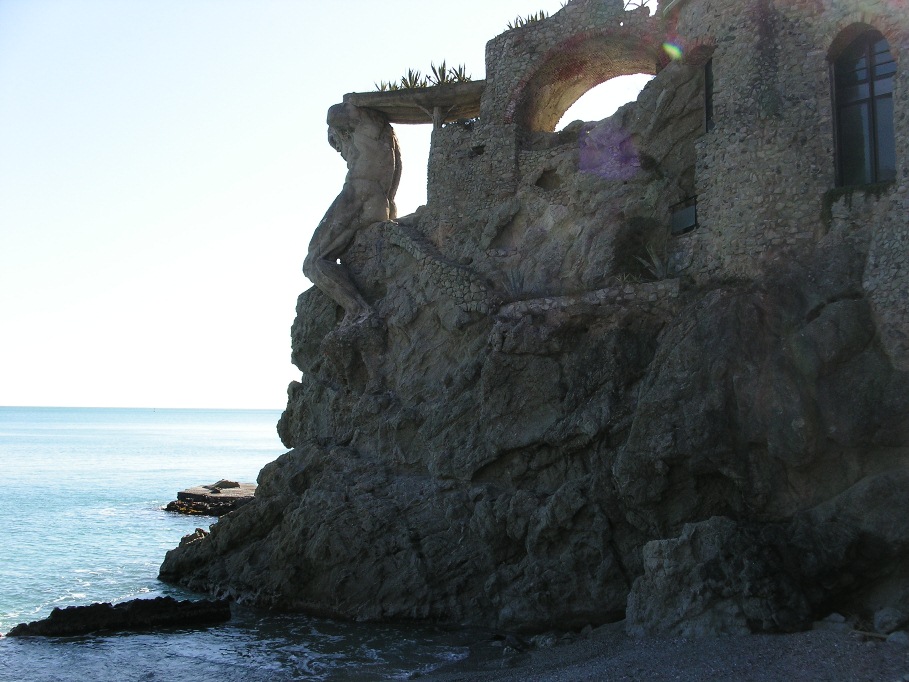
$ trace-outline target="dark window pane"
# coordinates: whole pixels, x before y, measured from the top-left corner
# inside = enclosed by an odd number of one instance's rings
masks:
[[[871,144],[869,122],[870,115],[868,103],[845,107],[840,110],[838,122],[840,131],[839,144],[842,184],[847,185],[865,184],[871,181],[872,174],[871,159]]]
[[[852,68],[851,65],[837,65],[837,80],[840,85],[847,85],[867,81],[869,76],[868,69],[863,67],[861,68]]]
[[[874,92],[876,96],[892,93],[893,89],[893,77],[889,75],[889,77],[878,80],[874,82]]]
[[[882,38],[874,43],[872,50],[873,54],[874,70],[874,76],[879,77],[889,75],[895,73],[896,69],[896,63],[890,51],[888,42]]]
[[[877,151],[877,181],[893,180],[896,176],[896,161],[893,116],[893,101],[891,97],[884,97],[875,100],[875,115]]]
[[[885,38],[882,37],[874,43],[873,48],[873,52],[876,56],[879,55],[884,55],[889,58],[891,54],[889,44]]]
[[[870,95],[870,87],[868,83],[865,84],[844,86],[840,91],[839,103],[842,105],[848,104],[860,100],[867,99]]]
[[[896,65],[895,61],[889,61],[881,64],[877,64],[874,69],[874,74],[875,78],[878,78],[886,76],[892,76],[896,71]]]
[[[852,42],[834,63],[835,99],[837,107],[837,135],[840,181],[843,185],[858,185],[895,178],[895,146],[892,93],[896,64],[886,39],[877,31],[869,31]]]
[[[868,79],[868,61],[866,52],[863,48],[857,55],[855,52],[847,52],[837,60],[836,67],[836,71],[838,75],[844,83],[852,83]]]

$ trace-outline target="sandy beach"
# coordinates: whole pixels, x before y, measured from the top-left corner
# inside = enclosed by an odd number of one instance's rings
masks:
[[[599,628],[569,643],[519,652],[503,644],[501,657],[472,657],[425,678],[448,682],[477,680],[503,682],[533,681],[537,682],[622,681],[662,682],[677,681],[698,681],[776,682],[780,681],[885,682],[909,681],[909,650],[906,646],[843,630],[818,630],[786,635],[759,635],[692,639],[672,638],[637,638],[626,636],[622,622]]]

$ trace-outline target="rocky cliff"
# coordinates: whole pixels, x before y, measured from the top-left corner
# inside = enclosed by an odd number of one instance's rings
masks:
[[[796,258],[769,260],[758,278],[694,283],[662,258],[666,229],[653,216],[669,201],[693,191],[695,140],[702,126],[701,69],[675,62],[646,88],[638,102],[597,124],[574,124],[562,133],[536,133],[521,139],[518,186],[494,206],[433,205],[396,221],[376,222],[359,231],[342,261],[374,314],[358,324],[342,324],[344,310],[315,287],[299,296],[291,355],[302,376],[291,386],[278,433],[291,451],[261,470],[255,499],[166,555],[161,579],[267,606],[351,619],[419,619],[520,629],[571,628],[626,618],[631,631],[684,633],[794,630],[835,609],[865,616],[885,606],[909,612],[909,375],[896,370],[879,342],[877,323],[861,287],[872,226],[833,227]]]

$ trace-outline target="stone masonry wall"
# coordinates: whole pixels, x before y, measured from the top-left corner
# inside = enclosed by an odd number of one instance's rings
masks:
[[[753,278],[779,258],[795,258],[831,228],[855,220],[875,226],[866,282],[881,327],[897,362],[909,363],[909,321],[904,298],[909,282],[902,262],[909,220],[907,216],[906,187],[908,174],[909,107],[899,104],[906,101],[909,88],[906,65],[908,19],[892,0],[857,3],[850,0],[791,2],[755,0],[734,8],[722,0],[688,0],[671,17],[667,28],[683,49],[713,45],[714,128],[698,141],[697,185],[699,229],[673,242],[674,258],[688,266],[687,273],[702,281],[732,278]],[[824,222],[836,181],[830,52],[838,36],[855,24],[876,28],[887,37],[893,54],[899,63],[894,94],[896,105],[897,179],[892,188],[876,188],[875,195],[885,194],[879,201],[855,203],[856,209],[839,209],[838,220]]]
[[[493,209],[514,194],[516,179],[516,150],[517,132],[514,126],[485,124],[478,121],[449,124],[433,131],[432,148],[428,164],[428,205],[439,221],[453,223],[464,229],[466,213]]]
[[[487,76],[479,120],[454,123],[434,130],[428,169],[428,206],[437,222],[456,225],[458,229],[469,229],[467,214],[495,210],[515,192],[518,175],[518,155],[524,130],[553,130],[561,115],[582,95],[596,85],[618,75],[654,71],[659,55],[659,23],[646,9],[625,13],[622,0],[573,0],[552,17],[504,32],[486,45]]]
[[[896,185],[878,199],[872,192],[840,199],[831,209],[834,224],[843,219],[854,224],[858,213],[865,220],[871,219],[874,227],[863,279],[863,288],[870,300],[883,343],[895,365],[902,370],[909,369],[909,228],[909,181],[904,173]]]
[[[645,9],[625,13],[623,0],[574,0],[550,18],[508,31],[488,42],[486,50],[487,86],[481,105],[481,119],[492,122],[517,123],[535,130],[551,131],[564,111],[586,91],[609,78],[628,73],[653,72],[659,58],[659,22]]]
[[[585,90],[615,75],[649,70],[668,58],[661,44],[676,43],[687,68],[702,69],[710,59],[713,73],[713,127],[676,154],[696,159],[695,179],[677,178],[677,187],[690,187],[697,198],[698,228],[669,242],[666,255],[673,268],[699,283],[755,278],[779,260],[796,259],[832,229],[841,229],[845,219],[830,219],[831,192],[836,189],[834,129],[830,71],[831,52],[846,29],[857,24],[881,30],[899,64],[895,86],[898,175],[893,187],[876,189],[872,212],[852,208],[849,220],[873,220],[874,230],[865,282],[877,316],[898,362],[909,363],[909,314],[902,298],[909,285],[909,273],[901,266],[907,223],[909,172],[909,106],[901,106],[909,92],[905,55],[909,49],[909,20],[894,0],[746,0],[686,0],[664,4],[653,18],[644,10],[625,12],[620,1],[573,0],[551,18],[505,32],[487,43],[487,81],[477,121],[450,124],[435,131],[429,165],[429,216],[441,232],[460,233],[459,241],[487,249],[499,222],[511,220],[514,196],[548,152],[535,149],[534,136],[551,129],[567,107]],[[648,220],[668,226],[671,213],[661,201]],[[567,200],[550,190],[547,196],[561,204]],[[601,216],[605,223],[623,219],[619,216]],[[531,179],[543,188],[550,178]]]
[[[700,229],[679,240],[678,248],[688,252],[688,273],[700,279],[751,278],[762,270],[767,261],[814,242],[821,235],[822,194],[833,185],[833,145],[826,50],[799,43],[815,18],[802,12],[783,12],[763,0],[752,0],[730,13],[730,2],[707,1],[686,3],[679,13],[676,39],[685,51],[696,45],[716,45],[712,58],[714,81],[714,128],[698,141],[697,189]]]

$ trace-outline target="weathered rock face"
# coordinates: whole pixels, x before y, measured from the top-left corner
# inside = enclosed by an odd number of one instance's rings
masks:
[[[858,279],[863,258],[861,236],[844,237],[831,234],[819,244],[812,258],[768,275],[757,287],[720,288],[702,295],[669,326],[639,395],[634,426],[612,469],[615,481],[633,522],[651,536],[662,537],[693,517],[719,513],[739,517],[780,518],[836,495],[858,477],[891,466],[905,440],[906,377],[894,371],[877,341],[868,303],[862,296]]]
[[[293,450],[262,471],[255,501],[216,523],[210,536],[171,551],[161,576],[192,587],[275,606],[359,619],[409,618],[527,628],[569,627],[621,618],[629,595],[629,624],[639,631],[695,632],[796,629],[827,609],[909,607],[900,568],[909,556],[904,524],[906,448],[907,376],[894,371],[878,343],[867,303],[859,293],[862,236],[829,236],[804,263],[768,275],[764,281],[685,293],[661,307],[593,305],[576,298],[546,300],[540,307],[507,305],[495,322],[479,314],[458,323],[457,312],[425,300],[408,307],[387,301],[419,295],[419,273],[408,256],[387,249],[378,274],[365,263],[360,272],[401,278],[376,304],[386,325],[355,331],[333,327],[343,313],[314,288],[299,297],[293,355],[304,376],[292,388],[279,432]],[[380,226],[361,238],[381,242]],[[703,602],[677,606],[692,593]]]
[[[292,331],[293,361],[303,376],[291,385],[278,433],[291,451],[262,470],[254,500],[167,554],[160,577],[200,590],[276,607],[357,619],[425,619],[508,628],[575,627],[624,617],[633,631],[684,633],[793,630],[834,609],[871,615],[886,608],[909,613],[909,536],[903,521],[909,492],[909,374],[899,370],[881,340],[881,319],[863,288],[876,240],[875,225],[833,220],[811,241],[756,257],[747,279],[680,277],[668,240],[670,208],[696,192],[697,147],[703,131],[704,71],[692,63],[674,62],[661,71],[636,102],[597,124],[573,124],[560,133],[521,131],[499,121],[454,123],[435,131],[429,205],[413,215],[359,229],[341,262],[373,314],[355,324],[344,324],[344,311],[316,288],[301,294]],[[709,240],[717,226],[692,233]]]
[[[628,630],[637,633],[670,633],[685,636],[722,633],[730,634],[760,631],[792,631],[809,627],[814,616],[834,609],[857,613],[869,620],[873,612],[876,630],[888,633],[905,623],[902,609],[909,605],[906,567],[909,533],[903,520],[907,505],[906,494],[909,478],[904,467],[867,477],[833,499],[782,522],[736,522],[724,516],[684,526],[680,537],[649,542],[643,549],[644,574],[635,582],[628,601]]]

